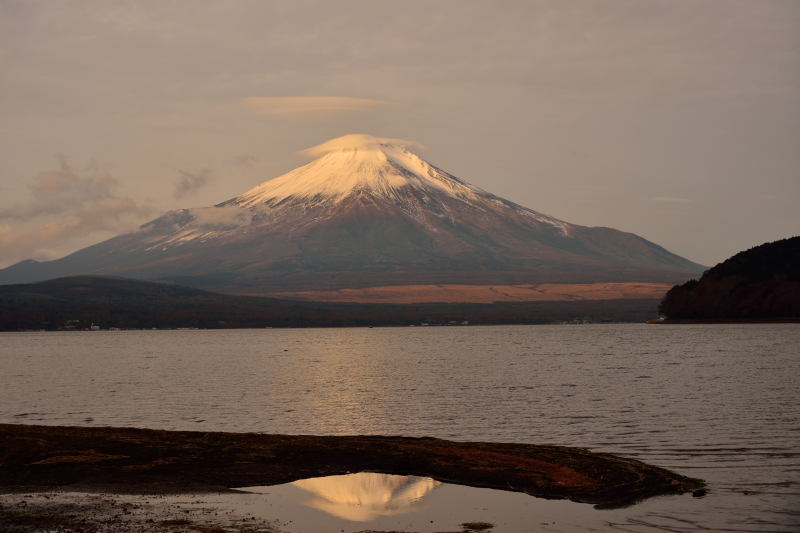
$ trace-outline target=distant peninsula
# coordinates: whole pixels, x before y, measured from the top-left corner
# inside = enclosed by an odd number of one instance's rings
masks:
[[[705,272],[699,280],[691,280],[681,285],[674,286],[665,296],[659,307],[659,311],[665,322],[709,322],[718,321],[751,322],[774,321],[800,321],[800,235],[758,246],[737,254]]]

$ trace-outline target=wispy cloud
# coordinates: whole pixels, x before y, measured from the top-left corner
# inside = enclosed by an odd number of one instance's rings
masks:
[[[258,160],[257,156],[246,154],[232,158],[231,163],[233,166],[243,168],[249,168],[253,166]]]
[[[689,198],[681,197],[660,196],[656,196],[651,198],[651,200],[664,203],[676,203],[685,204],[694,203],[694,200]]]
[[[247,209],[234,206],[228,206],[226,207],[218,207],[196,208],[190,210],[194,218],[194,223],[202,228],[215,229],[224,229],[241,226],[250,222],[252,218],[252,213]]]
[[[64,156],[59,156],[59,169],[39,173],[27,183],[30,195],[29,201],[0,209],[0,221],[7,220],[29,221],[36,218],[54,215],[81,215],[85,213],[103,214],[103,218],[119,218],[131,214],[141,214],[149,209],[138,205],[132,198],[119,196],[118,191],[119,182],[108,173],[100,171],[92,165],[85,173],[80,174],[71,167]]]
[[[371,111],[396,105],[391,102],[380,100],[349,97],[317,96],[313,97],[251,97],[245,98],[241,101],[259,114],[286,117],[294,117],[335,114],[353,113]]]
[[[204,168],[197,172],[189,172],[179,169],[180,176],[173,182],[174,187],[173,196],[176,199],[181,199],[196,192],[211,181],[211,174],[209,169]]]
[[[119,195],[119,183],[114,177],[93,167],[81,173],[74,170],[67,162],[65,157],[59,155],[59,169],[42,172],[33,177],[27,185],[30,193],[28,201],[0,209],[0,257],[5,261],[30,257],[48,259],[55,253],[53,249],[62,248],[67,243],[84,239],[93,232],[120,232],[132,229],[142,218],[153,214],[153,208],[138,203],[130,197]]]

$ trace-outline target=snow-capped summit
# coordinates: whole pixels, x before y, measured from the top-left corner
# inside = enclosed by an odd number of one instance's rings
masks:
[[[238,205],[249,207],[261,204],[272,206],[288,199],[303,201],[322,198],[338,201],[352,194],[369,193],[388,198],[397,198],[405,187],[423,191],[440,192],[463,198],[472,198],[483,192],[429,164],[413,151],[414,143],[398,139],[379,138],[361,134],[353,134],[336,138],[302,152],[315,157],[313,161],[288,173],[265,182],[233,200]]]
[[[379,201],[389,201],[412,217],[426,211],[455,220],[451,209],[458,206],[490,212],[501,207],[514,209],[519,213],[555,227],[564,234],[568,233],[569,224],[499,198],[438,168],[421,158],[415,151],[421,147],[413,142],[400,139],[381,138],[363,134],[352,134],[333,139],[301,152],[316,159],[307,164],[266,182],[220,205],[250,208],[264,212],[297,207],[304,209],[319,207],[331,208],[342,202],[363,196]]]
[[[623,281],[679,281],[703,268],[637,236],[608,228],[592,228],[571,224],[505,200],[470,184],[425,161],[418,153],[420,147],[409,141],[355,134],[339,137],[302,151],[314,160],[215,206],[172,211],[142,226],[138,231],[110,239],[55,261],[13,266],[0,272],[0,283],[33,281],[71,274],[106,274],[169,281],[229,292],[269,293],[279,289],[337,288],[432,283],[500,284],[505,283]]]

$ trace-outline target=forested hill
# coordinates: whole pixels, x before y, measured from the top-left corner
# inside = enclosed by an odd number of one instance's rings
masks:
[[[739,253],[705,272],[699,280],[693,280],[674,287],[668,292],[658,310],[669,320],[717,320],[732,319],[737,320],[800,319],[800,237],[793,237],[758,246]]]

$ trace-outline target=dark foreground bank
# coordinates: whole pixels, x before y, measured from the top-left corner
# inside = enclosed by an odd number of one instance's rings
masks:
[[[163,431],[127,428],[102,428],[8,425],[0,425],[0,493],[53,490],[156,494],[161,493],[217,491],[234,487],[277,484],[305,478],[362,471],[425,476],[453,483],[523,492],[542,498],[565,499],[606,507],[626,505],[655,495],[684,493],[702,488],[703,483],[642,462],[575,448],[504,443],[468,443],[425,438],[367,436],[335,437]]]

